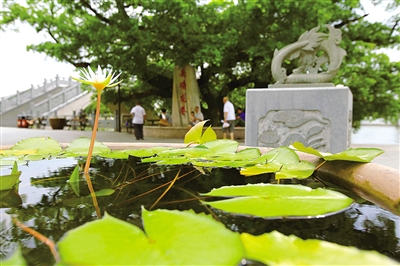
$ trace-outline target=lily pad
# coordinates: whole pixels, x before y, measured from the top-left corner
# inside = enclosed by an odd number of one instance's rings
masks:
[[[35,150],[35,154],[55,154],[59,153],[63,150],[58,142],[58,141],[48,137],[32,137],[34,138],[30,138],[19,141],[18,143],[10,148],[11,151],[19,151],[19,152],[23,151],[27,151],[27,154],[31,154],[31,151]]]
[[[263,184],[251,184],[243,186],[232,186],[215,189],[208,193],[202,194],[204,196],[208,196],[231,197],[231,198],[222,200],[203,202],[203,203],[226,212],[241,215],[247,215],[274,219],[283,217],[290,218],[304,218],[321,217],[337,213],[346,209],[353,203],[352,199],[340,193],[322,188],[312,189],[308,187],[300,185],[285,185]]]
[[[172,211],[164,210],[148,211],[143,209],[142,214],[145,232],[136,226],[113,217],[107,214],[100,220],[88,223],[70,231],[66,235],[58,244],[62,264],[71,265],[181,265],[237,265],[244,256],[243,248],[238,234],[229,230],[222,224],[216,221],[209,216],[194,213],[190,211]]]
[[[72,141],[65,150],[65,156],[69,157],[80,156],[87,156],[87,155],[89,148],[91,139],[86,137],[82,137]],[[109,153],[111,150],[107,146],[100,142],[96,141],[95,142],[94,144],[93,155],[100,155]]]
[[[305,147],[301,142],[296,142],[291,145],[296,149],[296,150],[307,153],[315,155],[327,161],[342,160],[347,161],[362,162],[366,163],[370,162],[375,158],[385,152],[381,149],[377,148],[350,148],[344,151],[335,154],[327,153],[322,153],[310,147]]]
[[[325,241],[312,239],[304,240],[293,235],[287,236],[275,231],[258,236],[254,236],[243,232],[240,237],[246,251],[246,258],[258,261],[268,265],[398,265],[396,262],[375,251],[363,251],[353,247],[343,246]]]

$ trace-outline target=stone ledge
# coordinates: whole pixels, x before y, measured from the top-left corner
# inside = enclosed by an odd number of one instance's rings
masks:
[[[185,135],[188,131],[187,127],[173,127],[153,126],[144,126],[144,135],[148,137],[163,138],[173,138],[184,139]],[[234,134],[235,140],[244,140],[245,136],[245,127],[235,127]],[[216,132],[218,140],[222,138],[222,129],[219,127],[213,127],[213,130]]]

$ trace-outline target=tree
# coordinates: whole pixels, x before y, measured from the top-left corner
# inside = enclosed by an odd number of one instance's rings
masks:
[[[145,100],[170,99],[172,95],[172,73],[174,65],[190,64],[196,67],[204,114],[216,125],[221,113],[223,96],[230,95],[235,105],[244,107],[245,92],[247,88],[265,88],[274,81],[269,71],[274,51],[296,41],[303,32],[319,25],[331,24],[343,31],[342,47],[348,52],[335,83],[349,86],[354,94],[353,125],[357,128],[362,119],[383,118],[394,123],[399,119],[400,109],[399,62],[390,62],[386,56],[376,52],[379,48],[396,47],[400,42],[400,14],[395,16],[385,24],[368,22],[359,1],[348,0],[292,1],[270,0],[206,1],[186,0],[98,0],[29,0],[26,7],[8,0],[1,14],[0,26],[6,27],[16,20],[28,22],[38,31],[46,31],[54,40],[28,48],[70,63],[77,67],[95,66],[110,67],[122,71],[127,79],[133,77],[139,81],[140,86],[124,86],[122,100],[140,99]],[[103,99],[115,102],[115,90],[106,90]],[[400,0],[392,2],[392,8],[399,7]]]

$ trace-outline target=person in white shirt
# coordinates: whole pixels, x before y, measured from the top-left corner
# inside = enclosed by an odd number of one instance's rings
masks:
[[[234,133],[235,121],[236,119],[234,105],[230,102],[228,97],[225,96],[223,99],[224,106],[223,108],[223,112],[224,116],[222,132],[223,132],[223,139],[226,139],[226,133],[229,132],[231,141],[232,140],[234,140]]]
[[[133,115],[133,118],[132,122],[136,139],[139,140],[144,140],[143,131],[143,126],[146,119],[146,114],[145,110],[141,105],[139,102],[131,109],[130,114]]]

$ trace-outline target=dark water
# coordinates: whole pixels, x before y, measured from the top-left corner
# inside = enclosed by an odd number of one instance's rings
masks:
[[[85,196],[89,194],[85,181],[81,182],[80,197],[77,197],[67,182],[76,164],[81,162],[74,159],[56,159],[49,161],[30,162],[28,166],[19,166],[22,172],[21,181],[17,190],[8,192],[7,198],[9,202],[3,203],[1,210],[0,258],[8,257],[19,245],[29,265],[51,265],[55,263],[48,247],[13,225],[10,218],[12,214],[22,222],[56,242],[60,240],[66,232],[87,222],[97,219],[91,198]],[[161,167],[138,163],[133,157],[128,160],[118,160],[98,159],[93,165],[92,179],[96,191],[105,188],[113,188],[116,192],[110,196],[97,198],[102,211],[141,227],[140,209],[142,205],[148,210],[167,187],[165,186],[149,194],[141,195],[172,180],[180,170],[180,178],[155,208],[186,210],[191,209],[197,212],[210,213],[210,209],[200,203],[198,193],[208,192],[213,188],[229,185],[239,185],[249,183],[267,183],[274,180],[272,175],[265,175],[247,178],[242,177],[236,169],[215,169],[206,176],[189,166],[169,167]],[[235,216],[216,210],[211,210],[211,214],[233,231],[246,232],[257,235],[276,230],[287,235],[293,234],[304,239],[318,239],[366,250],[375,250],[400,262],[400,224],[399,217],[368,202],[355,203],[351,208],[341,213],[323,218],[296,220],[267,220],[253,217]],[[316,182],[310,179],[303,182],[314,187]],[[5,204],[14,204],[16,206],[6,207]],[[18,200],[22,200],[22,205],[18,205]]]

